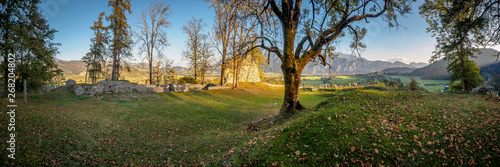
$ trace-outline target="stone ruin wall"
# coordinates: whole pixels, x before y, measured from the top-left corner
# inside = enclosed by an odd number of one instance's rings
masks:
[[[77,95],[86,95],[95,96],[99,94],[108,93],[127,93],[136,92],[140,93],[149,92],[155,93],[174,92],[184,92],[195,91],[210,90],[225,89],[229,89],[229,87],[225,87],[214,84],[209,84],[205,85],[201,84],[179,84],[157,85],[142,85],[134,83],[123,81],[111,81],[103,80],[105,81],[100,81],[96,84],[91,86],[84,86],[76,85],[76,81],[71,79],[66,82],[66,87]]]
[[[257,64],[250,58],[245,58],[245,60],[243,60],[239,74],[238,82],[261,82],[260,77],[259,69]],[[230,84],[234,83],[233,82],[233,65],[231,61],[227,64],[227,69],[224,74],[225,78],[225,83]]]

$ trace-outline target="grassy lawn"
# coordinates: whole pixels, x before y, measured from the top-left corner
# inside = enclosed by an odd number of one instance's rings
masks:
[[[29,105],[24,105],[19,101],[16,116],[16,160],[7,160],[7,142],[0,143],[2,159],[1,166],[7,166],[11,163],[20,166],[115,166],[164,164],[189,166],[200,165],[219,165],[232,156],[230,152],[256,134],[246,131],[248,123],[269,115],[278,113],[280,104],[283,98],[283,88],[272,88],[262,85],[242,84],[240,89],[181,93],[163,93],[159,94],[149,93],[111,94],[105,95],[100,99],[92,98],[88,96],[77,96],[62,89],[44,94],[35,94],[28,97]],[[301,92],[301,103],[311,108],[328,97],[322,92]],[[7,141],[7,130],[8,114],[3,113],[0,117],[0,125],[2,140]],[[274,98],[278,98],[276,107],[270,106],[270,102],[275,102]],[[0,105],[7,106],[7,99],[2,99]]]
[[[301,85],[306,86],[313,86],[315,87],[324,86],[324,82],[321,80],[302,80],[301,83]]]
[[[339,79],[338,77],[335,79],[330,80],[330,82],[338,85],[348,85],[350,83],[358,83],[363,81],[365,79],[358,78],[354,78],[348,77]]]
[[[389,76],[391,77],[400,78],[403,83],[408,84],[411,82],[411,78],[414,78],[418,81],[416,82],[420,82],[424,83],[424,86],[429,89],[432,90],[439,90],[444,89],[446,85],[426,85],[429,84],[448,84],[449,82],[449,80],[429,80],[421,79],[420,77],[416,77],[400,76]]]
[[[307,77],[301,77],[302,80],[321,80],[322,77],[316,76],[311,76]]]
[[[498,138],[500,131],[500,103],[486,100],[480,95],[472,95],[441,93],[429,93],[398,91],[379,91],[384,88],[369,87],[370,88],[347,91],[341,91],[331,98],[323,102],[314,109],[300,114],[285,124],[263,131],[236,151],[234,160],[241,164],[247,164],[251,166],[361,166],[468,166],[500,166],[500,142]]]

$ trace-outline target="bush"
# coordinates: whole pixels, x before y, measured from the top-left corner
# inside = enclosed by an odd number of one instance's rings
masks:
[[[397,86],[397,82],[393,81],[392,80],[389,84],[390,88],[391,87]]]
[[[416,80],[417,79],[411,78],[410,87],[411,90],[417,90],[418,88],[418,84]]]
[[[339,87],[334,83],[332,83],[331,88],[335,89],[339,89]]]
[[[184,76],[186,77],[183,77],[178,80],[178,84],[184,84],[188,83],[193,84],[195,83],[195,79],[194,78],[189,76]]]
[[[378,81],[377,86],[381,87],[385,87],[385,86],[384,82],[379,82]]]

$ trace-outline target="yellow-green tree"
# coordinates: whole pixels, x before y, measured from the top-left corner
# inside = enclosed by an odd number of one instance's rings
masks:
[[[109,27],[111,34],[112,32],[112,37],[110,47],[112,51],[111,55],[112,61],[112,80],[118,80],[120,76],[121,62],[123,58],[131,57],[131,46],[133,42],[131,39],[131,33],[129,24],[127,23],[127,19],[125,15],[126,11],[130,14],[132,13],[131,9],[130,0],[108,0],[108,6],[112,8],[112,13],[106,18],[110,23]]]

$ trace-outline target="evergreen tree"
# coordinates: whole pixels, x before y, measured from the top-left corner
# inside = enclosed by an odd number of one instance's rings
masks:
[[[5,59],[8,54],[14,54],[16,58],[16,73],[18,77],[16,80],[17,85],[21,85],[23,78],[27,80],[28,89],[40,89],[46,83],[50,82],[52,78],[59,75],[62,71],[58,69],[54,59],[58,52],[57,47],[61,44],[52,42],[54,35],[57,31],[49,26],[38,7],[38,4],[42,2],[38,0],[26,1],[7,1],[1,1],[2,43],[2,51]],[[4,74],[4,83],[7,83],[6,60],[2,63]],[[16,89],[21,90],[21,86]],[[6,84],[3,89],[6,90]]]
[[[132,13],[131,9],[130,0],[108,0],[108,6],[112,7],[112,14],[107,17],[107,19],[110,23],[109,28],[113,36],[111,40],[110,48],[112,51],[112,80],[118,80],[120,76],[121,62],[123,58],[127,58],[131,57],[131,49],[133,41],[131,39],[131,33],[129,24],[127,23],[127,19],[124,12]]]
[[[94,26],[90,27],[94,32],[94,36],[91,40],[91,46],[90,51],[82,60],[87,63],[87,72],[93,84],[95,84],[102,74],[103,74],[104,70],[105,61],[108,54],[107,43],[108,45],[108,28],[104,26],[103,21],[105,14],[103,11],[99,16],[97,21],[94,21]]]

